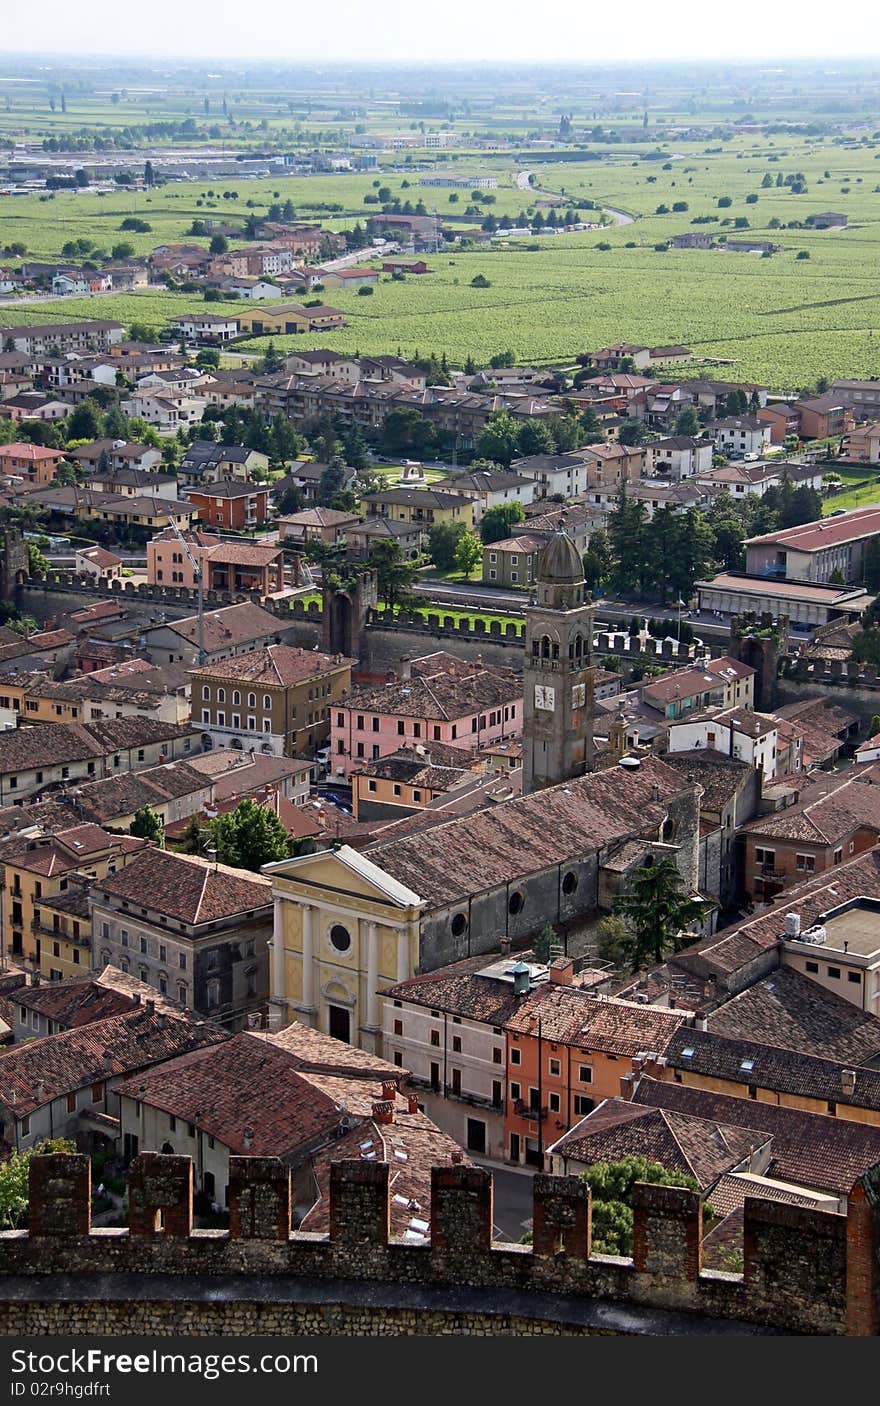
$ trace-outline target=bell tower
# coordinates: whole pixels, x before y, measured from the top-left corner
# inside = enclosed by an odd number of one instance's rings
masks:
[[[524,721],[523,793],[530,793],[591,771],[593,755],[593,668],[592,664],[593,604],[585,583],[581,558],[563,523],[540,554],[536,578],[536,599],[525,610]]]

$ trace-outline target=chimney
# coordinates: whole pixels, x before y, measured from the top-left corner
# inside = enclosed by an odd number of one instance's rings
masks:
[[[374,1122],[378,1124],[392,1124],[394,1120],[394,1105],[392,1100],[385,1100],[373,1102],[372,1107],[372,1117]]]
[[[155,1003],[154,999],[150,998],[145,1000],[145,1010],[148,1015],[153,1015],[155,1008]]]
[[[35,1097],[38,1104],[42,1103],[45,1095],[46,1087],[43,1080],[39,1080],[36,1085],[35,1090]]]
[[[464,1155],[462,1151],[456,1150],[451,1153],[451,1161],[453,1165],[460,1165],[463,1161]]]
[[[105,1053],[102,1064],[103,1073],[107,1078],[113,1073],[113,1064],[111,1055],[109,1053]]]
[[[411,1115],[417,1113],[419,1110],[418,1097],[414,1094],[408,1094],[408,1111]]]
[[[841,1086],[843,1094],[851,1097],[854,1094],[856,1081],[856,1071],[852,1069],[841,1069]]]
[[[708,1027],[707,1015],[701,1015],[696,1017],[695,1022],[695,1029],[699,1031],[707,1031]]]
[[[620,1079],[620,1097],[627,1101],[632,1101],[634,1094],[636,1082],[641,1073],[641,1069],[637,1072],[632,1072],[622,1075]]]
[[[394,1100],[397,1093],[397,1084],[395,1079],[383,1079],[382,1084],[382,1096],[383,1100]]]
[[[243,1143],[246,1152],[250,1151],[253,1145],[254,1137],[254,1131],[250,1126],[246,1126],[243,1130]]]
[[[549,973],[551,983],[569,986],[573,985],[574,979],[574,962],[572,958],[566,957],[558,957],[550,964]]]
[[[139,1006],[141,1001],[141,997],[139,992],[134,992],[131,996],[132,1003],[134,1007]]]
[[[411,656],[407,655],[401,655],[399,662],[399,670],[398,677],[402,680],[411,680]]]
[[[164,1012],[160,1012],[157,1017],[157,1024],[159,1029],[164,1029],[166,1025],[167,1017]]]

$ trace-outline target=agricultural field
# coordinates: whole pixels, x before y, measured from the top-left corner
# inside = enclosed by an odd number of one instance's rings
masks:
[[[703,372],[764,382],[785,395],[814,386],[819,377],[880,375],[880,102],[873,77],[848,90],[843,73],[821,85],[752,75],[742,92],[728,73],[691,95],[672,72],[622,97],[596,81],[564,73],[552,95],[518,75],[497,96],[470,88],[466,75],[448,79],[461,88],[447,103],[448,125],[466,141],[479,131],[487,149],[385,153],[379,172],[175,182],[147,191],[82,192],[0,199],[0,247],[21,242],[33,259],[52,259],[73,239],[90,239],[104,252],[123,239],[142,256],[159,244],[187,239],[192,219],[209,217],[234,224],[278,201],[292,200],[298,218],[347,229],[379,208],[371,200],[379,186],[437,213],[452,228],[478,224],[464,214],[471,192],[419,186],[419,173],[496,174],[499,185],[481,210],[498,218],[588,199],[619,221],[594,231],[499,242],[463,252],[451,246],[429,256],[431,274],[399,281],[384,278],[370,297],[329,287],[323,296],[349,318],[344,330],[276,340],[279,348],[326,346],[346,353],[445,353],[452,366],[510,350],[519,362],[571,366],[579,353],[610,342],[687,343],[697,354],[693,365],[675,375]],[[318,131],[330,145],[351,135],[355,78],[350,75],[333,90],[313,75],[314,91],[291,104],[270,82],[255,78],[230,100],[242,103],[242,116],[222,132],[243,152],[289,128],[301,143]],[[159,96],[118,85],[69,97],[66,114],[49,110],[50,88],[41,88],[27,121],[77,130],[93,121],[199,118],[199,141],[205,141],[205,101],[213,119],[226,89],[213,78],[194,93],[183,80]],[[182,312],[205,309],[201,296],[153,291],[0,306],[0,323],[100,316],[159,327]],[[751,131],[687,140],[657,124],[750,120],[755,112],[815,123],[797,130]],[[774,256],[666,248],[669,237],[694,230],[735,238],[769,239],[783,247]],[[586,123],[585,142],[564,161],[556,150],[529,150],[528,139],[553,130],[566,103]],[[357,110],[365,132],[393,127],[373,89]],[[787,227],[828,209],[848,215],[849,229],[824,231]],[[122,232],[118,226],[131,214],[150,221],[149,233]],[[624,121],[625,140],[608,141],[601,123]],[[22,121],[25,102],[16,89],[9,100]],[[245,354],[263,352],[266,342],[243,344]],[[132,153],[131,170],[139,174],[143,154]],[[838,114],[850,111],[853,125],[848,131]],[[210,304],[210,311],[234,310],[234,304]],[[402,130],[426,124],[399,120]],[[479,274],[490,286],[472,286]]]

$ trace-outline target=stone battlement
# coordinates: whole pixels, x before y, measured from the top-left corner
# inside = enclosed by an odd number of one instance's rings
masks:
[[[248,1331],[333,1331],[310,1323],[304,1304],[334,1305],[339,1313],[354,1312],[363,1332],[364,1314],[415,1305],[431,1324],[445,1322],[451,1304],[468,1331],[487,1332],[504,1305],[518,1332],[650,1332],[666,1314],[673,1332],[771,1331],[829,1335],[876,1335],[878,1322],[878,1229],[880,1225],[880,1166],[855,1185],[846,1217],[753,1198],[745,1202],[742,1274],[701,1269],[702,1202],[692,1190],[643,1184],[635,1188],[633,1259],[594,1254],[591,1247],[591,1192],[581,1180],[538,1174],[534,1181],[533,1245],[493,1242],[493,1177],[481,1168],[451,1164],[433,1167],[429,1238],[413,1244],[390,1235],[390,1167],[384,1162],[342,1161],[331,1165],[329,1235],[291,1231],[291,1170],[275,1158],[230,1158],[228,1231],[193,1231],[193,1169],[188,1157],[143,1153],[130,1165],[128,1229],[90,1229],[91,1167],[85,1156],[60,1154],[33,1157],[30,1169],[30,1230],[0,1233],[0,1332],[86,1332],[98,1321],[102,1332],[120,1332],[140,1320],[149,1332],[199,1332],[244,1322]],[[218,1302],[235,1303],[237,1316],[218,1318]],[[389,1332],[442,1331],[426,1326],[389,1328]],[[158,1304],[173,1303],[166,1322]]]

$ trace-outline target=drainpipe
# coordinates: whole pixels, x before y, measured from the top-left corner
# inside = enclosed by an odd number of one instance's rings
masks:
[[[447,1095],[447,1027],[448,1013],[444,1009],[443,1016],[443,1097],[446,1101]]]

